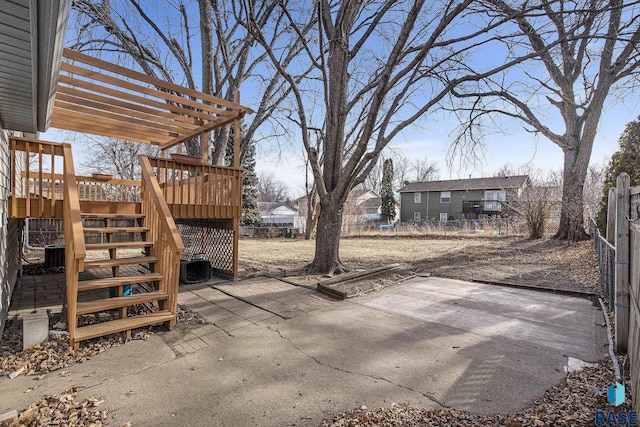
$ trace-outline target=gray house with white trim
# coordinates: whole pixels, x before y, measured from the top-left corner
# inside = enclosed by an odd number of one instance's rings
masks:
[[[407,183],[400,191],[400,222],[440,221],[502,217],[512,213],[509,207],[509,201],[515,200],[520,194],[524,188],[530,185],[530,181],[527,175],[498,177],[466,179],[443,180]]]

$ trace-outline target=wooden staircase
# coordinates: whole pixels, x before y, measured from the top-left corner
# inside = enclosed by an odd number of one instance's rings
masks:
[[[145,214],[108,214],[85,212],[81,214],[83,221],[83,231],[85,236],[101,236],[107,242],[99,243],[84,243],[89,260],[84,263],[84,272],[79,274],[76,296],[75,319],[70,319],[70,329],[74,327],[74,344],[77,348],[80,341],[118,332],[126,332],[126,338],[130,339],[131,329],[163,322],[171,328],[175,321],[175,312],[168,306],[169,296],[163,283],[164,275],[158,269],[158,258],[150,254],[155,252],[154,243],[146,240],[150,228],[145,226]],[[76,327],[83,316],[92,314],[97,318],[102,317],[108,319],[97,323]],[[144,314],[129,315],[128,308],[142,303],[149,311]],[[125,285],[131,285],[132,291],[131,295],[125,295]],[[108,317],[99,314],[109,312]],[[110,288],[111,295],[106,291]],[[92,226],[85,226],[90,222]]]

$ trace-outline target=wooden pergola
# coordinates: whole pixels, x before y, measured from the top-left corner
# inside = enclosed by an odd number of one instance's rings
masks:
[[[239,167],[240,119],[252,110],[237,103],[239,96],[232,102],[156,78],[65,48],[57,87],[51,122],[51,127],[156,145],[165,150],[232,122],[235,122],[234,167]],[[207,149],[202,149],[203,160],[207,163]]]

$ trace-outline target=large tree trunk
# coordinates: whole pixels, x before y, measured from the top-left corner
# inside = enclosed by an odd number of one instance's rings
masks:
[[[324,274],[339,274],[346,271],[339,258],[339,250],[340,236],[342,221],[342,204],[337,204],[330,201],[324,202],[321,201],[321,206],[317,224],[317,229],[315,251],[315,257],[312,263],[308,267],[309,272]]]
[[[318,219],[319,211],[319,207],[316,185],[314,184],[309,194],[307,194],[306,207],[306,219],[305,240],[310,240],[312,236],[316,226]]]
[[[588,238],[584,225],[584,199],[583,195],[584,187],[588,166],[588,160],[590,156],[590,149],[585,162],[584,158],[586,153],[581,153],[580,148],[576,148],[566,149],[564,153],[563,192],[562,205],[559,228],[554,238],[575,241],[584,240]]]

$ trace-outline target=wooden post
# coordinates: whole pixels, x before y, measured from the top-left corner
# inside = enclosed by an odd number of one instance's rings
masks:
[[[240,147],[241,135],[240,122],[240,118],[236,118],[234,121],[234,161],[233,165],[235,169],[240,167]],[[234,102],[239,105],[240,99],[240,94],[239,90],[236,90],[234,98]]]
[[[234,279],[238,279],[238,273],[239,251],[239,217],[234,217],[232,221],[233,221],[233,259],[232,274]]]
[[[616,235],[615,244],[616,248],[615,283],[615,305],[614,309],[615,317],[615,339],[617,352],[626,353],[628,344],[629,334],[629,264],[630,258],[629,235],[629,221],[630,203],[629,199],[630,189],[630,176],[626,173],[622,173],[617,177],[616,194]]]
[[[207,164],[209,163],[208,159],[209,147],[209,134],[210,133],[206,132],[201,135],[202,158],[202,160],[203,164]]]
[[[613,188],[609,188],[608,197],[607,221],[606,228],[606,237],[607,241],[613,245],[615,245],[615,233],[616,215],[615,211],[616,207],[616,189],[612,187]]]

